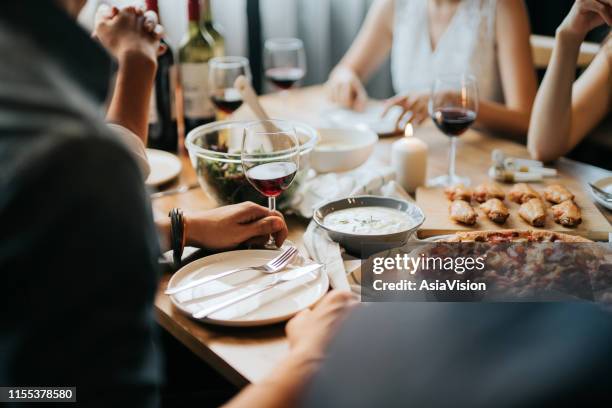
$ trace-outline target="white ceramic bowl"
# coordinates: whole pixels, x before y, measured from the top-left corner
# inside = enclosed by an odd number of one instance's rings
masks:
[[[400,247],[404,245],[410,237],[425,221],[425,216],[420,207],[413,203],[403,200],[389,197],[375,196],[356,196],[341,199],[326,203],[318,207],[314,212],[313,219],[318,226],[326,230],[333,241],[337,242],[349,253],[364,258],[368,257],[372,253],[386,249]],[[336,211],[357,207],[382,207],[395,209],[404,213],[414,221],[413,225],[406,229],[397,232],[374,235],[367,234],[353,234],[331,228],[325,224],[324,219],[328,215]]]
[[[330,128],[318,129],[319,139],[310,156],[311,162],[311,167],[319,173],[336,172],[342,172],[354,169],[365,163],[371,154],[378,139],[377,134],[369,130]]]

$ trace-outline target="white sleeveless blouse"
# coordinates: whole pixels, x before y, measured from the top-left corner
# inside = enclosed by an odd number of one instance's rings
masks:
[[[480,98],[503,103],[503,96],[496,54],[496,38],[495,25],[497,0],[461,0],[454,15],[447,28],[438,41],[436,49],[432,50],[430,38],[428,18],[428,0],[395,0],[395,12],[391,61],[391,69],[393,85],[396,93],[428,92],[437,74],[469,72],[477,78]]]

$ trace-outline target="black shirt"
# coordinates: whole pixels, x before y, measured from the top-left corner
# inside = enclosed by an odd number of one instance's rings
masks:
[[[0,15],[0,127],[0,275],[3,291],[0,301],[0,386],[77,386],[77,401],[91,405],[146,407],[157,405],[157,390],[161,375],[155,343],[156,339],[152,307],[157,281],[157,257],[159,249],[146,192],[136,162],[104,124],[102,104],[106,97],[112,61],[94,41],[51,1],[22,0],[3,3]]]

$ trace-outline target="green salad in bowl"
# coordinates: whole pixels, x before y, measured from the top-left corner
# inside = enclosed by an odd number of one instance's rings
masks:
[[[219,121],[194,128],[187,136],[185,144],[200,184],[204,191],[216,200],[218,204],[232,204],[247,201],[251,201],[267,206],[267,199],[251,186],[243,173],[240,153],[244,129],[250,121]],[[294,193],[310,168],[309,155],[317,142],[318,136],[316,129],[298,122],[293,122],[300,144],[300,158],[299,169],[295,179],[290,188],[277,198],[277,205],[280,210],[286,210]]]

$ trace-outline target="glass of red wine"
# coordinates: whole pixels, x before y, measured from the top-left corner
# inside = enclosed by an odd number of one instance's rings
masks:
[[[465,132],[475,122],[478,111],[478,92],[476,79],[472,75],[464,74],[451,74],[438,77],[434,82],[429,103],[429,114],[439,130],[450,138],[450,146],[448,174],[429,180],[428,185],[433,186],[449,186],[461,183],[469,186],[470,180],[466,177],[461,177],[456,174],[455,170],[457,142],[457,138]]]
[[[251,81],[251,73],[248,59],[240,56],[227,56],[214,58],[209,61],[209,77],[210,97],[217,111],[217,117],[219,120],[231,114],[241,106],[243,102],[241,94],[234,86],[235,79],[242,75]]]
[[[267,40],[264,45],[264,54],[265,74],[266,78],[280,90],[285,91],[291,88],[299,81],[303,78],[306,72],[306,61],[303,42],[299,39],[295,38],[276,38]]]
[[[291,185],[299,168],[299,143],[296,131],[291,122],[280,120],[261,120],[247,124],[244,131],[241,153],[241,160],[244,173],[248,181],[255,189],[268,198],[268,206],[271,211],[276,210],[276,198]],[[269,240],[265,247],[269,249],[277,248],[274,239],[271,235]]]

